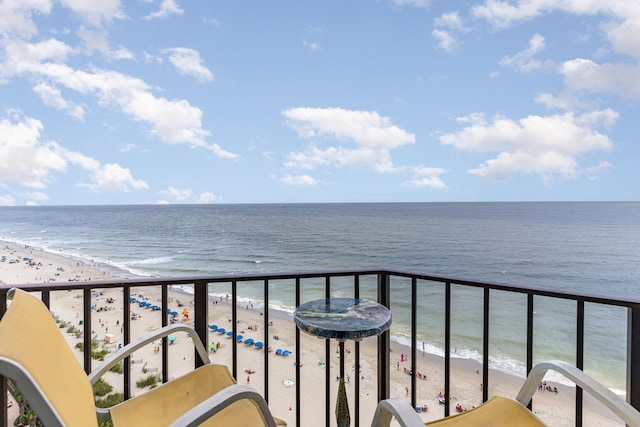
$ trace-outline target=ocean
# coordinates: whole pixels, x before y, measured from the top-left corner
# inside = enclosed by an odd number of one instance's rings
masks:
[[[526,286],[544,287],[577,293],[636,298],[640,289],[640,202],[518,202],[510,203],[410,203],[181,205],[20,207],[0,207],[0,238],[89,262],[120,275],[165,277],[379,268]],[[622,393],[625,388],[626,347],[626,312],[622,310],[586,305],[586,341],[585,370],[611,388]],[[525,370],[525,296],[492,295],[491,367],[523,377]],[[575,304],[539,298],[535,306],[534,359],[560,358],[573,362],[575,350]],[[481,360],[481,292],[453,287],[453,337],[454,357]],[[427,352],[443,355],[443,288],[420,283],[418,336]],[[409,344],[410,327],[407,292],[402,287],[392,293],[393,340]],[[292,294],[289,286],[275,286],[269,295],[285,312],[293,309]],[[255,297],[254,289],[239,287],[240,297]],[[306,291],[305,298],[313,295],[314,290]]]

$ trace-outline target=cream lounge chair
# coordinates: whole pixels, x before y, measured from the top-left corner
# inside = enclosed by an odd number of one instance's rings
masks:
[[[250,387],[236,384],[228,369],[224,366],[210,364],[206,350],[195,333],[183,325],[169,325],[126,346],[109,358],[88,377],[83,370],[45,305],[37,298],[22,290],[13,289],[8,292],[10,304],[0,323],[0,374],[12,379],[31,407],[45,426],[97,427],[100,419],[110,416],[115,426],[227,426],[287,425],[280,420],[276,421],[270,414],[267,404],[260,394]],[[185,375],[108,409],[95,409],[92,384],[120,360],[147,343],[177,331],[190,331],[197,350],[205,365]]]
[[[483,404],[468,411],[432,422],[424,424],[406,400],[402,398],[393,398],[379,402],[371,427],[378,427],[389,426],[391,421],[394,417],[402,427],[447,426],[545,426],[542,422],[531,413],[526,407],[543,379],[545,374],[549,370],[557,371],[589,393],[607,407],[629,426],[640,427],[640,413],[633,407],[611,391],[572,365],[562,361],[555,360],[541,363],[533,367],[515,400],[503,397],[493,397]]]

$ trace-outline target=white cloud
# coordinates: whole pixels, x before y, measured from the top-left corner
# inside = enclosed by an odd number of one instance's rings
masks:
[[[203,17],[202,18],[203,22],[208,25],[210,25],[214,27],[220,27],[220,23],[217,19],[210,17],[205,17],[207,16]]]
[[[111,164],[101,167],[98,161],[82,154],[68,149],[53,141],[40,142],[43,126],[41,122],[32,118],[23,118],[14,112],[11,119],[7,118],[0,121],[0,185],[14,182],[27,188],[42,189],[47,187],[56,173],[65,173],[70,165],[78,166],[83,169],[91,172],[93,184],[83,186],[95,189],[122,190],[148,188],[147,184],[142,181],[133,179],[130,172],[116,164]],[[31,193],[29,198],[38,199],[40,192]]]
[[[32,18],[32,14],[49,14],[54,2],[51,0],[17,0],[15,1],[4,1],[0,2],[0,34],[6,35],[14,35],[25,38],[30,38],[38,33],[37,27]]]
[[[434,20],[434,26],[436,27],[431,34],[438,42],[438,47],[447,52],[451,53],[459,47],[460,43],[457,38],[456,34],[469,32],[471,30],[464,26],[458,12],[450,12],[443,14]]]
[[[612,63],[602,64],[598,64],[588,59],[583,59],[579,58],[570,61],[566,61],[561,67],[560,71],[563,75],[565,80],[565,85],[571,90],[575,91],[588,90],[594,92],[611,92],[623,97],[636,97],[640,96],[640,64],[616,64]]]
[[[86,53],[90,54],[94,51],[101,52],[108,56],[109,54],[109,49],[108,35],[106,31],[102,28],[96,29],[91,28],[91,29],[82,28],[77,31],[77,36],[81,39],[84,44],[84,49]]]
[[[457,39],[449,32],[444,30],[434,29],[432,32],[432,37],[438,41],[438,47],[443,50],[450,53],[454,51],[458,47],[459,43]]]
[[[393,3],[399,6],[412,6],[422,8],[427,8],[431,5],[431,0],[393,0]]]
[[[425,167],[421,166],[419,167],[413,167],[409,168],[412,175],[411,179],[404,182],[403,186],[420,187],[429,187],[437,189],[443,189],[447,187],[443,180],[439,177],[447,171],[442,168]]]
[[[205,192],[200,194],[200,195],[195,202],[195,203],[200,204],[207,204],[215,202],[219,202],[223,200],[218,196],[211,192]]]
[[[108,52],[107,55],[110,59],[120,60],[131,59],[135,59],[135,55],[128,49],[123,47],[119,47],[118,49]]]
[[[84,109],[80,106],[68,101],[63,98],[59,89],[44,83],[41,83],[34,86],[33,90],[41,99],[44,104],[69,113],[73,117],[79,120],[83,120],[84,116]]]
[[[606,171],[613,167],[611,163],[607,161],[601,161],[595,166],[585,168],[585,172],[589,180],[596,180],[601,173]]]
[[[201,81],[212,81],[214,77],[212,72],[204,66],[203,67],[199,52],[193,49],[181,47],[177,47],[163,50],[163,53],[168,54],[169,60],[180,74],[192,76]]]
[[[574,14],[579,16],[586,15],[595,16],[602,15],[603,19],[602,27],[606,34],[609,41],[616,52],[640,58],[640,9],[635,1],[623,0],[599,1],[564,0],[557,1],[543,0],[519,0],[513,2],[498,0],[486,0],[483,4],[472,7],[472,13],[477,17],[485,19],[496,28],[505,28],[520,22],[530,20],[544,14],[556,11]]]
[[[504,66],[512,66],[522,72],[528,72],[542,67],[542,61],[532,59],[535,55],[543,50],[545,46],[545,38],[541,35],[536,33],[529,41],[529,45],[528,48],[515,54],[514,56],[506,56],[501,59],[500,64]]]
[[[300,186],[311,186],[315,185],[319,183],[319,181],[312,177],[308,175],[286,175],[279,179],[282,182],[287,185]]]
[[[75,152],[62,147],[57,146],[59,151],[69,163],[80,167],[83,169],[91,171],[97,170],[100,166],[100,162],[90,157],[84,155],[78,152]]]
[[[192,189],[180,189],[173,187],[168,187],[167,189],[160,192],[161,194],[165,194],[175,201],[180,202],[203,204],[214,203],[212,202],[221,201],[222,199],[211,192],[204,192],[195,198]],[[166,200],[162,200],[155,203],[161,203],[166,204],[170,203]]]
[[[394,169],[389,152],[393,149],[416,142],[414,135],[392,124],[388,117],[382,117],[376,112],[346,110],[339,108],[311,108],[301,107],[283,111],[282,114],[286,117],[288,125],[297,132],[298,136],[302,138],[318,138],[326,136],[350,143],[355,144],[355,147],[329,147],[324,149],[313,145],[304,153],[289,153],[285,166],[294,168],[313,169],[319,166],[334,164],[340,166],[356,165],[371,168],[378,172],[388,172]]]
[[[8,194],[0,194],[0,206],[14,206],[15,204],[15,198],[12,196]]]
[[[636,8],[633,14],[624,15],[618,20],[610,21],[602,25],[607,34],[610,42],[615,51],[632,56],[637,59],[640,59],[640,12],[636,3]],[[635,4],[631,0],[628,4]]]
[[[434,22],[435,26],[439,27],[443,27],[457,30],[461,30],[466,31],[466,30],[458,13],[456,12],[451,12],[447,13],[443,13],[440,17],[436,18]]]
[[[32,188],[45,188],[54,173],[66,171],[67,161],[61,153],[57,144],[40,142],[40,136],[43,126],[41,122],[32,118],[22,118],[14,117],[12,121],[5,118],[0,121],[0,183],[16,182],[24,186]]]
[[[219,145],[207,142],[210,133],[202,128],[202,111],[185,100],[171,100],[161,97],[157,97],[151,92],[151,88],[142,80],[118,72],[96,69],[88,70],[75,70],[65,64],[59,63],[57,59],[66,57],[72,50],[63,43],[52,40],[33,44],[18,42],[11,42],[6,44],[7,60],[0,68],[0,76],[7,77],[18,75],[47,81],[50,86],[62,86],[85,95],[94,95],[100,104],[117,108],[134,120],[146,123],[150,128],[150,132],[166,143],[184,143],[209,149],[217,156],[223,158],[235,158],[236,155],[222,149]]]
[[[24,195],[26,199],[28,199],[32,201],[43,201],[48,199],[48,195],[46,193],[33,191],[35,192],[29,192]]]
[[[142,19],[148,20],[157,19],[163,19],[173,14],[178,15],[183,15],[184,11],[176,2],[175,0],[162,0],[159,10],[155,12],[151,13]]]
[[[574,106],[578,103],[568,95],[564,94],[558,96],[548,93],[541,93],[535,97],[535,102],[546,106],[549,108],[560,109],[570,111]]]
[[[95,27],[99,27],[103,25],[103,23],[108,23],[115,19],[121,19],[126,16],[120,7],[120,0],[102,0],[98,1],[78,0],[61,0],[61,3],[66,7],[70,9],[83,19],[84,22]]]
[[[322,50],[322,45],[316,42],[311,42],[303,41],[303,45],[312,51],[317,51]]]
[[[491,179],[502,179],[518,173],[531,173],[545,177],[552,174],[558,174],[568,177],[574,176],[579,171],[578,156],[595,151],[607,151],[613,149],[613,144],[609,137],[599,132],[596,128],[613,125],[618,116],[618,112],[609,109],[580,115],[570,113],[548,116],[530,116],[516,121],[503,117],[497,117],[490,123],[481,115],[459,118],[460,122],[470,124],[459,132],[447,134],[440,137],[441,143],[451,145],[460,150],[483,153],[498,152],[496,157],[485,162],[468,172]]]
[[[193,194],[192,189],[180,189],[173,187],[168,187],[167,189],[161,192],[161,194],[165,194],[177,201],[183,201],[191,198]]]
[[[134,179],[129,169],[121,167],[120,165],[112,163],[113,164],[106,164],[94,172],[91,176],[92,184],[80,184],[81,187],[87,187],[95,190],[116,191],[128,191],[142,189],[148,189],[149,187],[147,183],[141,180]]]

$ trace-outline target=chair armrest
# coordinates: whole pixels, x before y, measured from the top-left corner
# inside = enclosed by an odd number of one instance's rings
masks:
[[[237,401],[245,399],[249,399],[258,406],[266,426],[271,427],[276,427],[275,422],[263,397],[252,388],[248,386],[235,384],[227,387],[202,402],[171,423],[169,427],[194,427],[198,426],[211,417]]]
[[[403,398],[390,398],[390,399],[379,401],[371,426],[374,427],[388,427],[394,417],[401,427],[424,427],[424,423],[416,413],[414,408]]]
[[[558,360],[552,360],[537,364],[532,369],[515,399],[525,406],[528,405],[548,370],[553,370],[560,373],[597,399],[630,426],[640,427],[640,413],[632,406],[610,390],[595,380],[591,378],[581,370],[566,362]]]
[[[170,335],[177,332],[185,332],[189,334],[200,357],[205,364],[209,364],[210,360],[207,352],[201,340],[192,328],[181,324],[176,324],[172,325],[168,325],[150,333],[126,345],[108,357],[95,369],[88,375],[88,377],[92,385],[114,366],[126,357],[131,355],[134,352],[157,339]]]

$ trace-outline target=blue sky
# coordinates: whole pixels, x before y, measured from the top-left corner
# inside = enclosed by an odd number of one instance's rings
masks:
[[[0,10],[0,205],[26,205],[200,203],[374,202],[637,200],[640,177],[639,119],[640,83],[640,4],[629,0],[430,1],[426,0],[221,1],[141,0],[2,0]]]

